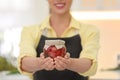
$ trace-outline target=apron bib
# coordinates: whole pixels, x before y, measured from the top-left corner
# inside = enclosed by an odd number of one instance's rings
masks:
[[[36,49],[37,53],[37,57],[39,57],[40,53],[43,52],[43,48],[45,44],[45,40],[53,40],[60,39],[65,41],[65,44],[67,52],[71,53],[70,54],[70,57],[73,58],[79,58],[80,54],[82,50],[81,40],[80,35],[76,35],[71,37],[63,38],[49,38],[43,35],[41,35],[41,38],[39,43]],[[62,71],[59,71],[55,69],[51,71],[43,70],[38,71],[33,74],[34,80],[88,80],[88,77],[84,77],[82,76],[78,73],[68,70],[67,69]]]

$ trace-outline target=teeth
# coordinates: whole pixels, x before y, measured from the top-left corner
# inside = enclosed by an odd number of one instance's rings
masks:
[[[56,6],[60,7],[64,6],[64,4],[56,4]]]

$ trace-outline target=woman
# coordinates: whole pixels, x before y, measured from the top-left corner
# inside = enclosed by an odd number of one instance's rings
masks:
[[[32,77],[33,79],[34,80],[88,80],[88,76],[95,74],[97,67],[97,63],[96,56],[98,52],[99,46],[99,32],[97,28],[91,25],[84,24],[79,22],[72,17],[70,13],[70,9],[72,2],[72,0],[48,0],[49,5],[50,9],[50,16],[45,19],[45,21],[43,21],[41,25],[39,25],[28,27],[24,27],[24,28],[21,35],[20,50],[20,54],[18,60],[18,68],[21,73],[26,74]],[[53,59],[49,57],[45,58],[43,54],[43,47],[46,39],[47,40],[54,40],[56,39],[60,39],[65,41],[65,45],[68,53],[63,57],[57,56],[53,61]]]

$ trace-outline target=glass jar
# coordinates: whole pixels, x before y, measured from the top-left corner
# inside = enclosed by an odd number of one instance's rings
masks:
[[[60,56],[64,57],[66,53],[65,41],[63,40],[46,40],[45,43],[43,51],[45,56],[45,57],[49,57],[54,58],[58,56]]]

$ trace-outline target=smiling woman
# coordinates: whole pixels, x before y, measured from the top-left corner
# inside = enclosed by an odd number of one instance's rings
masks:
[[[73,0],[47,0],[49,5],[50,11],[50,15],[39,25],[35,25],[27,27],[24,27],[21,34],[20,49],[20,54],[18,60],[18,68],[21,73],[28,75],[34,80],[88,80],[88,77],[95,74],[96,73],[97,65],[97,59],[96,59],[99,48],[99,30],[95,26],[82,23],[74,19],[70,13],[70,11]],[[64,56],[58,56],[54,58],[49,57],[45,57],[43,49],[45,44],[46,40],[63,40],[65,43],[66,48],[66,52]],[[54,48],[55,50],[55,46],[53,46]]]

